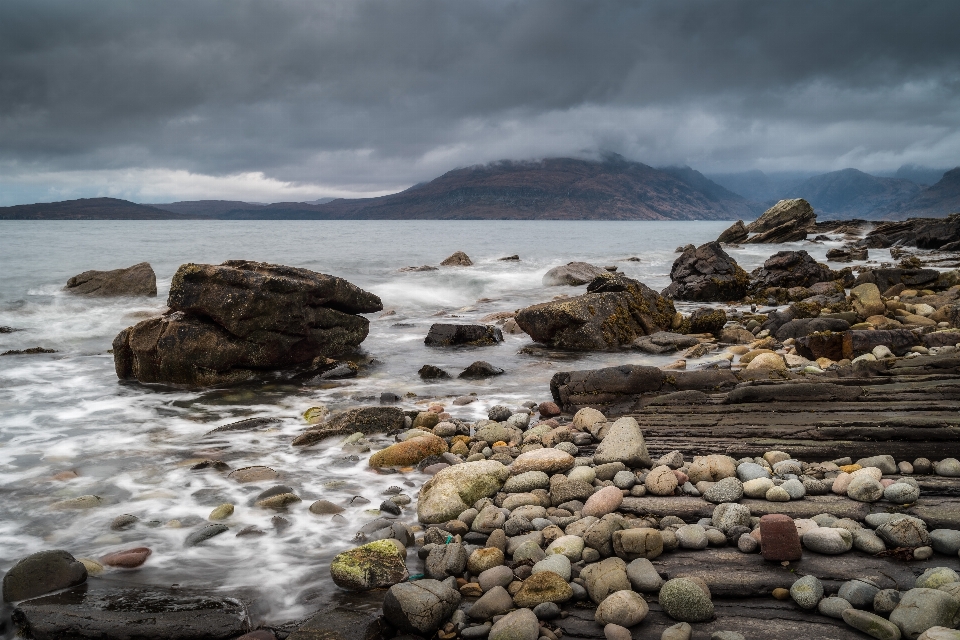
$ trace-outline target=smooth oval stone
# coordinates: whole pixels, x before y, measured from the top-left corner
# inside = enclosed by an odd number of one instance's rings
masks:
[[[104,565],[116,567],[129,568],[133,568],[141,566],[152,553],[152,550],[146,547],[139,547],[111,553],[101,557],[101,561]]]
[[[221,520],[230,517],[234,512],[234,505],[229,503],[224,503],[212,510],[208,517],[209,520]]]
[[[882,617],[866,611],[863,611],[853,608],[842,611],[841,617],[848,625],[865,633],[879,640],[900,640],[901,636],[901,631],[897,625]]]
[[[186,547],[192,547],[198,545],[211,538],[221,534],[227,531],[228,527],[222,524],[210,524],[189,534],[186,539],[184,545]]]

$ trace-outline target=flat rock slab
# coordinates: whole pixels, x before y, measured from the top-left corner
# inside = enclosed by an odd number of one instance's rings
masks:
[[[21,602],[13,614],[14,623],[25,630],[34,640],[87,640],[91,638],[137,640],[228,640],[248,632],[250,627],[246,609],[240,601],[232,598],[214,596],[201,592],[155,588],[110,588],[98,591],[82,585],[67,591]]]
[[[749,639],[775,639],[800,637],[821,640],[863,640],[866,636],[848,626],[841,620],[802,610],[790,601],[782,602],[770,597],[728,601],[714,599],[716,618],[711,622],[693,624],[693,639],[706,640],[713,632],[723,630],[736,631]],[[569,608],[570,616],[555,623],[564,630],[564,637],[601,640],[605,638],[602,626],[593,620],[595,608]],[[649,602],[649,615],[640,623],[630,629],[633,640],[660,640],[663,630],[677,623],[663,612],[658,603]]]

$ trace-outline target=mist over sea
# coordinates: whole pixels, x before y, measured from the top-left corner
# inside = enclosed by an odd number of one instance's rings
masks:
[[[508,335],[498,346],[466,349],[427,349],[422,340],[433,322],[476,322],[490,313],[514,310],[564,294],[579,295],[586,287],[543,287],[540,279],[549,268],[575,260],[612,266],[658,290],[667,285],[677,246],[714,240],[731,222],[472,221],[311,221],[251,222],[11,221],[0,224],[0,325],[22,330],[0,334],[0,351],[42,346],[58,353],[0,357],[0,574],[21,557],[43,549],[65,548],[78,557],[96,558],[115,550],[147,545],[154,553],[141,570],[108,573],[113,581],[214,588],[251,598],[256,620],[276,623],[312,614],[337,593],[327,571],[331,557],[351,544],[356,529],[374,517],[386,487],[397,485],[414,500],[401,518],[412,525],[421,474],[379,475],[367,470],[366,455],[347,455],[336,440],[301,451],[289,443],[304,427],[301,412],[320,403],[336,410],[377,403],[381,391],[402,395],[404,409],[444,400],[455,417],[476,420],[492,405],[550,400],[548,380],[557,371],[632,363],[666,364],[676,356],[655,357],[629,351],[578,355],[547,350],[519,353],[534,343],[525,335]],[[262,384],[196,392],[118,382],[109,348],[120,329],[163,312],[172,274],[184,262],[219,263],[228,259],[249,259],[295,266],[339,276],[382,297],[385,313],[370,315],[370,333],[362,348],[366,364],[358,378],[303,384]],[[124,267],[148,260],[158,275],[159,296],[154,299],[87,299],[62,292],[68,278],[86,270]],[[252,507],[252,497],[275,482],[241,485],[214,471],[190,471],[190,459],[220,458],[234,468],[265,464],[280,472],[279,483],[291,486],[305,503],[285,515],[292,525],[280,535],[271,526],[272,511]],[[184,537],[224,501],[237,505],[230,531],[196,548],[183,548]],[[275,429],[203,436],[217,426],[256,415],[281,418]],[[749,272],[785,245],[749,245],[728,251]],[[400,267],[437,264],[457,249],[467,252],[475,266],[423,272],[399,272]],[[457,380],[456,374],[477,359],[505,369],[505,375],[478,381]],[[55,510],[51,503],[86,494],[101,496],[104,505],[90,510]],[[352,505],[337,519],[311,514],[305,506],[320,498]],[[423,382],[416,373],[423,364],[439,365],[454,377],[442,382]],[[111,531],[112,519],[130,513],[148,523],[127,531]],[[820,260],[833,244],[794,243]],[[452,398],[476,392],[478,401],[463,407],[450,407]],[[254,524],[268,535],[236,538],[234,532]],[[77,479],[55,482],[53,475],[75,470]],[[516,253],[520,262],[499,261]]]

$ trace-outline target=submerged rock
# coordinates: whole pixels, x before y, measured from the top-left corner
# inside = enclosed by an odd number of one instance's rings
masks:
[[[428,346],[489,346],[503,341],[502,331],[498,327],[485,325],[454,324],[436,323],[431,326],[423,343]]]

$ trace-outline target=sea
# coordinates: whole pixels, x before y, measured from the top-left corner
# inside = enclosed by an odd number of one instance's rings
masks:
[[[109,569],[89,581],[201,589],[243,598],[256,624],[279,624],[301,619],[347,597],[329,578],[332,556],[355,545],[356,530],[376,517],[387,488],[395,485],[413,500],[400,519],[414,525],[417,491],[427,477],[421,473],[377,474],[367,467],[368,454],[349,453],[338,438],[302,450],[289,444],[306,426],[302,412],[320,404],[334,411],[377,404],[382,392],[397,393],[405,410],[442,402],[456,418],[481,419],[492,405],[551,400],[548,383],[555,372],[632,363],[662,365],[676,358],[629,351],[580,354],[537,348],[526,334],[505,335],[502,344],[476,348],[430,348],[422,341],[435,322],[472,323],[488,315],[584,292],[585,287],[543,286],[542,277],[550,268],[576,260],[614,267],[658,290],[666,286],[678,246],[712,240],[733,222],[501,221],[0,221],[0,325],[18,330],[0,334],[0,352],[41,346],[56,353],[0,356],[0,574],[26,555],[45,549],[65,549],[78,558],[97,559],[110,552],[137,547],[150,547],[152,554],[140,569]],[[110,349],[113,338],[124,328],[163,312],[172,276],[181,263],[219,263],[232,258],[292,265],[342,277],[382,298],[385,312],[369,315],[371,332],[362,346],[363,369],[356,378],[298,383],[270,383],[190,391],[117,381]],[[147,260],[158,274],[157,298],[84,298],[63,292],[66,280],[80,272],[124,267]],[[728,252],[749,272],[778,250],[804,248],[820,261],[837,242],[731,247]],[[265,464],[281,474],[277,482],[241,484],[214,470],[192,471],[198,459],[220,459],[233,468]],[[290,526],[278,532],[271,511],[253,506],[255,495],[274,484],[288,485],[304,500],[283,512]],[[195,547],[184,547],[185,536],[205,524],[210,511],[224,502],[236,505],[227,532]],[[251,417],[276,417],[280,422],[265,430],[208,434],[215,427]],[[478,359],[506,370],[503,375],[483,380],[460,380],[456,374]],[[466,251],[475,265],[418,272],[400,271],[406,266],[437,265],[454,251]],[[347,506],[341,517],[313,515],[306,507],[319,498]],[[85,495],[100,496],[100,507],[62,510],[55,503]],[[416,373],[424,363],[439,366],[452,374],[448,380],[425,382]],[[140,522],[129,530],[111,530],[111,521],[128,513]],[[453,398],[476,393],[477,402],[453,407]],[[367,438],[374,450],[390,444],[384,435]],[[248,525],[261,529],[265,535],[236,537]]]

